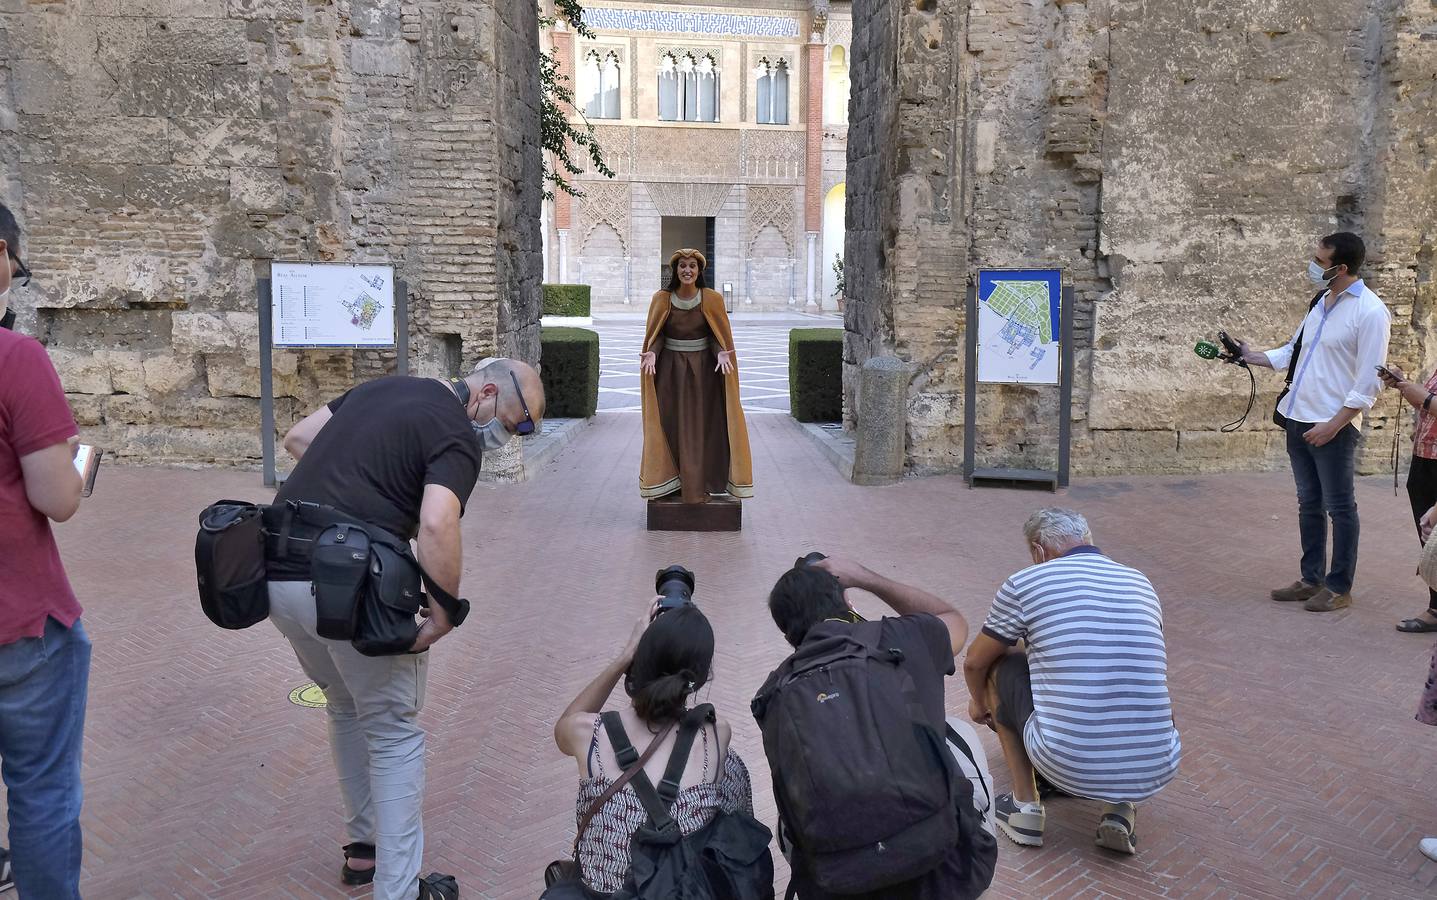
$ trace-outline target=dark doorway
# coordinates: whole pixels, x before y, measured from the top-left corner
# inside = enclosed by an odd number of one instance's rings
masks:
[[[713,268],[714,263],[715,227],[713,217],[666,217],[661,219],[661,243],[662,249],[661,272],[661,287],[667,288],[671,275],[668,259],[678,249],[690,248],[702,250],[709,265],[701,275],[700,286],[712,288],[715,284]]]

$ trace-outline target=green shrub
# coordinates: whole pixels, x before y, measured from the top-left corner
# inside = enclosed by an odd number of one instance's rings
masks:
[[[843,328],[805,328],[789,331],[789,373],[791,414],[801,422],[834,422],[842,420],[842,384]]]
[[[565,327],[543,327],[541,337],[541,376],[546,398],[546,416],[557,418],[588,418],[596,414],[599,376],[599,335],[588,329]]]
[[[542,288],[543,294],[543,314],[550,316],[577,317],[588,317],[591,313],[591,286],[581,284],[543,284]]]

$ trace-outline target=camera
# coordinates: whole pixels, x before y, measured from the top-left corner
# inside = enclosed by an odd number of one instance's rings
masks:
[[[794,568],[799,568],[817,563],[828,558],[826,555],[820,552],[814,551],[796,560]]]
[[[656,593],[661,596],[655,617],[669,610],[678,608],[693,602],[692,597],[696,582],[694,573],[680,565],[672,565],[656,573]]]

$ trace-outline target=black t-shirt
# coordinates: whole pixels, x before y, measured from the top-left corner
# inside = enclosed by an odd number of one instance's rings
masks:
[[[449,387],[429,378],[390,376],[360,385],[327,404],[332,414],[275,497],[277,505],[289,500],[327,504],[406,539],[416,535],[424,488],[431,483],[449,488],[461,502],[461,513],[476,484],[483,451],[462,404]],[[308,577],[306,572],[294,572],[297,577]],[[271,571],[271,577],[282,577],[282,573]]]
[[[954,654],[948,629],[935,615],[925,614],[883,618],[880,647],[903,650],[904,658],[899,664],[911,676],[920,704],[933,726],[943,735],[946,715],[944,677],[956,673]],[[906,900],[951,900],[954,894],[951,885],[964,883],[968,863],[959,847],[955,847],[938,868],[913,881],[865,894],[828,895],[809,883],[802,873],[796,871],[800,900]],[[840,634],[852,630],[853,624],[837,621],[820,623],[809,630],[807,638],[825,634]]]

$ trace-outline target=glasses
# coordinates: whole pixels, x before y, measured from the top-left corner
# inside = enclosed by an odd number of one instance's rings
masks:
[[[14,262],[17,269],[12,274],[12,282],[21,287],[26,287],[29,283],[32,273],[19,258],[12,252],[6,252]]]
[[[521,436],[526,436],[532,434],[535,430],[535,423],[526,402],[523,397],[516,375],[511,371],[511,377],[525,417],[516,427],[514,433]]]

